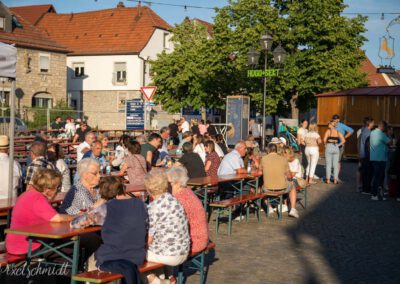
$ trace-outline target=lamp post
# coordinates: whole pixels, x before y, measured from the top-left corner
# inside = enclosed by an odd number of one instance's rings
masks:
[[[266,73],[268,60],[267,61],[268,52],[270,52],[272,48],[273,40],[272,36],[267,32],[261,36],[260,41],[261,47],[264,52],[264,57],[263,90],[263,117],[262,122],[263,124],[261,129],[262,145],[262,150],[265,150],[265,139],[266,117],[266,87],[267,77]],[[273,52],[273,59],[275,64],[282,64],[286,56],[286,52],[285,52],[280,43],[277,48]],[[260,53],[256,51],[253,46],[248,53],[248,63],[250,66],[254,66],[258,64]]]

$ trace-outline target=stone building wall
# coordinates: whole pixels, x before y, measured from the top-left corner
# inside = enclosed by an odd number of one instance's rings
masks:
[[[35,94],[42,93],[46,93],[52,97],[53,101],[53,106],[61,99],[66,100],[67,71],[65,54],[39,50],[17,47],[17,55],[16,102],[17,109],[22,109],[25,107],[32,107],[32,98]],[[50,54],[50,67],[48,73],[41,73],[39,69],[39,54]],[[5,88],[10,88],[10,84],[8,82]]]

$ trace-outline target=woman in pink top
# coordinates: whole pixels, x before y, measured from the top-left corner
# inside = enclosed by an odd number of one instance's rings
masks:
[[[23,193],[18,199],[13,209],[10,229],[50,222],[65,222],[70,221],[75,217],[73,216],[58,214],[51,205],[49,201],[53,200],[61,186],[61,182],[62,178],[61,174],[57,171],[49,169],[43,169],[36,172],[33,178],[33,185],[29,186],[26,192]],[[11,234],[7,234],[6,239],[6,248],[8,253],[21,255],[28,253],[28,240],[26,236]],[[32,246],[32,251],[38,249],[41,245],[37,242],[33,241]]]
[[[204,119],[203,121],[202,119],[198,126],[200,134],[201,135],[205,135],[207,132],[207,127],[204,123]]]
[[[171,185],[173,196],[180,202],[184,209],[188,219],[191,242],[191,253],[199,252],[205,249],[207,245],[209,237],[207,220],[205,211],[202,203],[194,193],[191,188],[187,187],[188,176],[186,168],[179,166],[175,166],[167,171],[167,178]]]
[[[146,162],[144,158],[140,153],[141,151],[141,147],[139,143],[135,141],[130,141],[126,146],[128,151],[128,155],[124,157],[124,162],[121,167],[120,174],[123,175],[127,171],[128,176],[129,184],[134,185],[144,185],[144,178],[147,173],[147,169]]]

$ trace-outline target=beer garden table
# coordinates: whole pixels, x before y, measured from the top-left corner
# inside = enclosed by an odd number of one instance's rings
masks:
[[[27,236],[29,241],[27,259],[27,267],[30,266],[32,258],[42,256],[50,252],[55,253],[70,263],[71,271],[71,275],[75,275],[78,271],[79,253],[79,248],[80,236],[89,233],[101,231],[101,227],[97,226],[88,227],[83,229],[76,229],[70,228],[70,222],[54,223],[56,222],[46,222],[46,223],[35,225],[21,227],[13,229],[6,229],[5,234],[14,234]],[[62,249],[71,245],[73,248],[72,256],[65,254]],[[32,243],[34,240],[41,244],[41,248],[33,252],[32,249]],[[68,241],[61,243],[55,241],[68,239]],[[61,265],[58,263],[47,263],[45,264],[57,265]],[[75,281],[71,279],[71,283],[75,283]]]

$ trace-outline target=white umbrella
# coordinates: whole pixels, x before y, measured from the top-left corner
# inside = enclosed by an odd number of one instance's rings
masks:
[[[10,98],[10,117],[9,140],[9,146],[10,144],[9,153],[9,182],[8,195],[10,199],[13,195],[13,186],[14,156],[14,146],[15,124],[15,88],[16,70],[17,54],[17,50],[15,46],[6,44],[0,42],[0,77],[9,78],[12,82]]]

